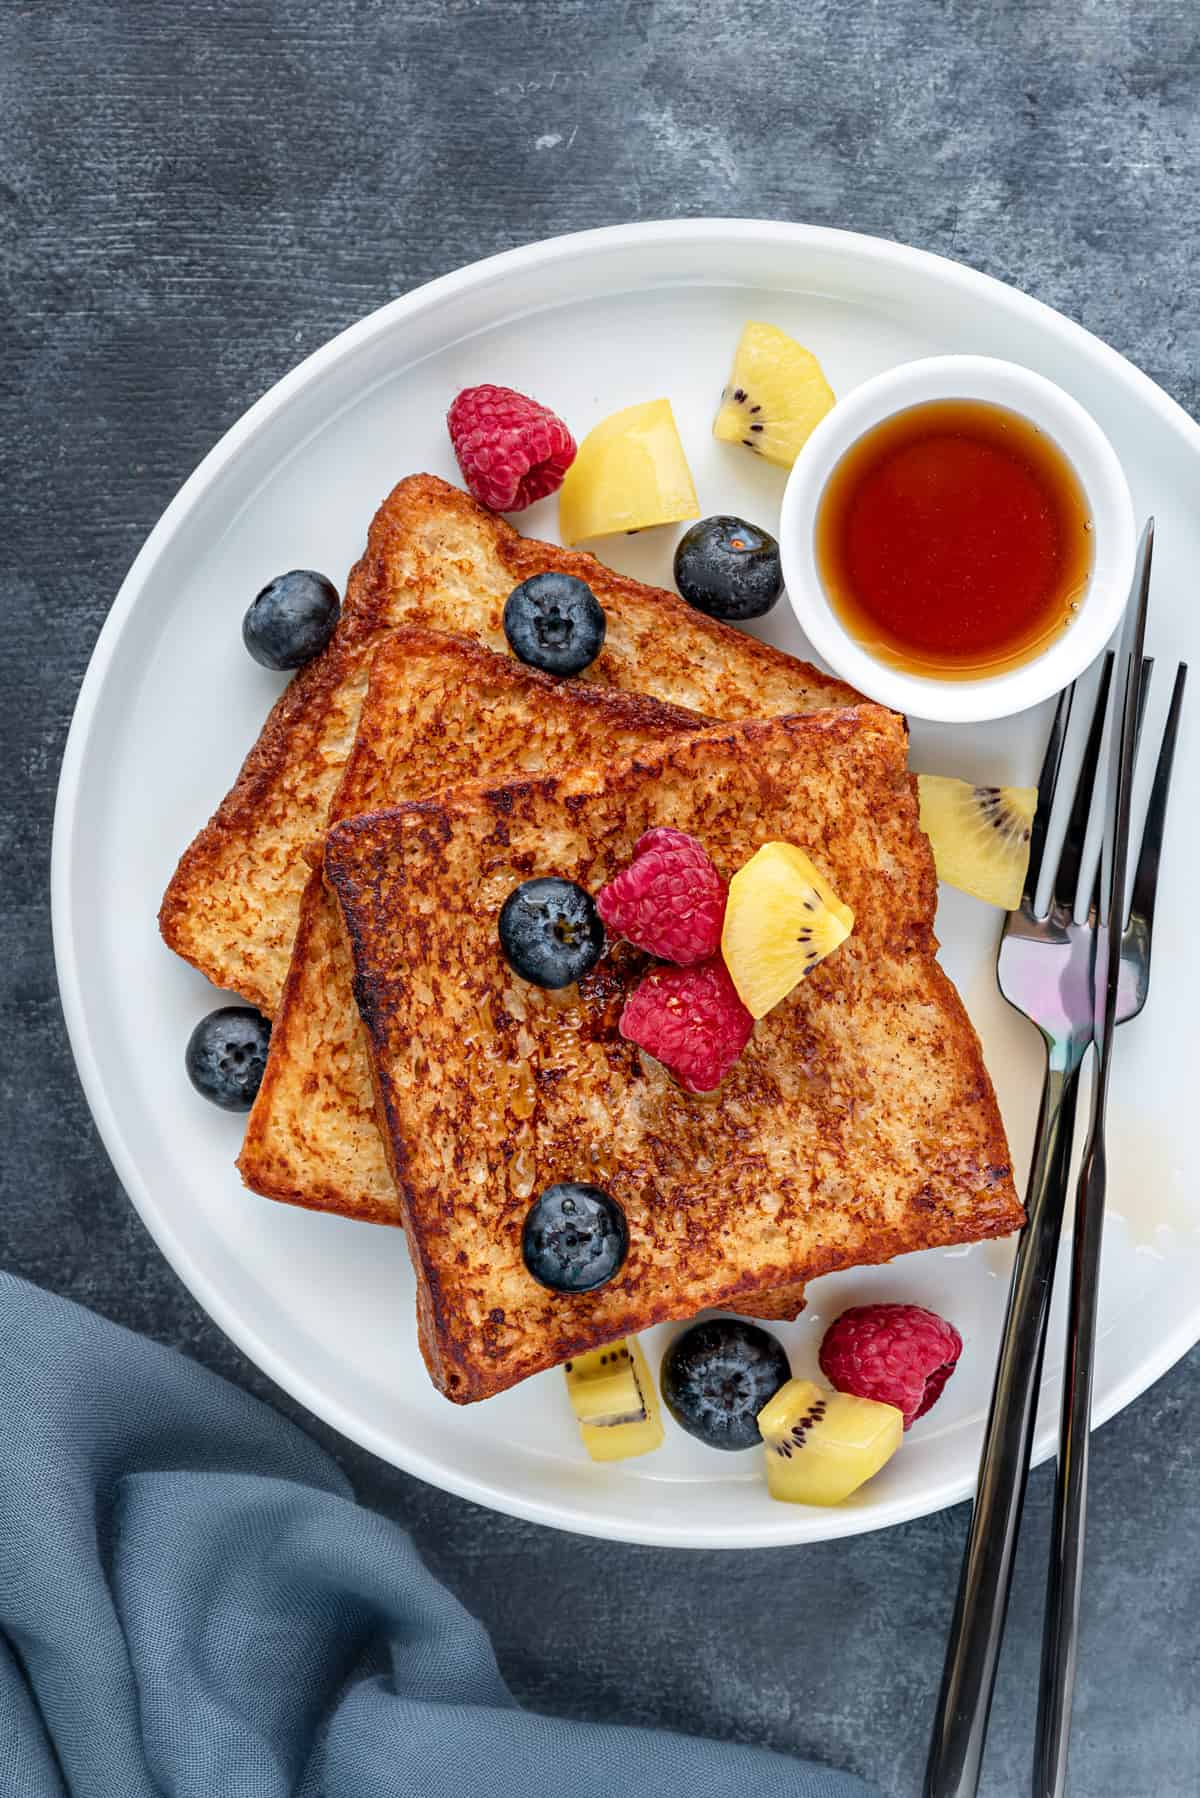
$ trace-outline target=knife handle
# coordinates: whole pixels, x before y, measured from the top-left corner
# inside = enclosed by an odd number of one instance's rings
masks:
[[[1027,1221],[1018,1243],[977,1488],[947,1650],[926,1775],[925,1798],[974,1798],[978,1785],[1032,1450],[1045,1339],[1070,1167],[1078,1095],[1079,1055],[1053,1044],[1044,1084],[1026,1198]]]
[[[1080,1597],[1085,1551],[1090,1419],[1094,1370],[1100,1260],[1107,1186],[1107,1168],[1101,1115],[1100,1125],[1089,1138],[1079,1178],[1071,1269],[1067,1356],[1065,1365],[1058,1470],[1044,1629],[1033,1788],[1038,1798],[1061,1798],[1065,1790],[1072,1705],[1077,1668]]]

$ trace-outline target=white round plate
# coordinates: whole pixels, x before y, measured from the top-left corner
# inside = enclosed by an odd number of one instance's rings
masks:
[[[705,512],[734,511],[774,528],[785,474],[710,437],[711,416],[744,321],[765,317],[815,350],[837,393],[906,358],[961,351],[1010,358],[1052,377],[1090,409],[1123,458],[1139,513],[1158,516],[1151,640],[1161,669],[1200,647],[1194,571],[1200,563],[1200,431],[1169,398],[1112,350],[1041,304],[952,263],[881,240],[784,224],[703,220],[613,228],[531,246],[458,272],[388,305],[314,354],[253,407],[208,456],[163,515],[129,573],[103,629],[81,692],[62,770],[54,837],[53,930],[66,1020],[87,1097],[121,1180],[158,1244],[199,1301],[248,1355],[310,1410],[384,1459],[463,1496],[543,1523],[645,1543],[706,1547],[797,1543],[883,1527],[963,1499],[972,1489],[1012,1251],[1011,1242],[921,1255],[816,1281],[802,1320],[782,1330],[797,1372],[811,1373],[823,1328],[846,1304],[878,1297],[919,1301],[952,1318],[966,1341],[959,1371],[884,1473],[843,1509],[811,1510],[770,1501],[757,1454],[725,1455],[696,1445],[671,1424],[664,1449],[642,1461],[595,1467],[583,1452],[557,1371],[487,1403],[460,1410],[433,1392],[415,1346],[411,1274],[400,1234],[276,1206],[243,1190],[233,1166],[243,1123],[197,1098],[183,1074],[183,1044],[215,994],[157,938],[156,907],[179,853],[228,787],[281,684],[245,656],[239,626],[249,598],[279,570],[310,565],[341,581],[360,551],[373,510],[398,477],[419,469],[457,478],[443,417],[460,387],[491,380],[531,392],[557,408],[579,436],[614,408],[662,394],[671,398]],[[1197,886],[1197,834],[1190,824],[1200,742],[1185,720],[1148,1012],[1119,1035],[1111,1113],[1111,1200],[1104,1273],[1095,1412],[1101,1421],[1129,1402],[1200,1337],[1200,1242],[1188,1144],[1195,1097],[1185,1049],[1200,1008],[1200,963],[1191,940],[1190,895]],[[1037,1035],[999,1000],[992,971],[999,914],[949,891],[938,914],[944,959],[981,1034],[1021,1173],[1027,1163],[1041,1070]],[[914,727],[913,765],[991,782],[1032,777],[1046,728],[1045,710],[981,728]],[[620,569],[669,584],[674,528],[599,546]],[[1062,1317],[1053,1322],[1038,1455],[1051,1451]],[[807,649],[786,605],[778,605],[764,633],[802,655]],[[553,500],[522,516],[527,533],[555,535]],[[648,1343],[653,1363],[670,1332]]]

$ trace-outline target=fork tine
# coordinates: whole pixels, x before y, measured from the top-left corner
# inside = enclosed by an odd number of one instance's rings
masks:
[[[1137,920],[1144,931],[1147,956],[1150,951],[1159,865],[1163,844],[1170,786],[1188,671],[1186,662],[1178,667],[1147,810],[1141,846],[1134,881],[1131,905],[1131,917]]]
[[[1021,903],[1031,910],[1034,905],[1044,857],[1049,818],[1053,804],[1061,761],[1078,682],[1074,682],[1060,693],[1054,715],[1038,780],[1036,806],[1030,834],[1030,850]]]
[[[1139,752],[1142,732],[1155,663],[1154,657],[1144,657],[1142,663],[1139,681],[1137,715],[1135,723],[1135,759]],[[1098,851],[1096,857],[1096,870],[1086,914],[1090,926],[1094,929],[1098,923],[1102,884],[1102,854]]]
[[[1115,656],[1108,652],[1095,696],[1093,713],[1053,888],[1053,908],[1061,914],[1074,912],[1096,776],[1102,744]]]
[[[1133,722],[1133,755],[1137,755],[1142,745],[1142,726],[1146,721],[1146,706],[1150,701],[1150,682],[1155,671],[1155,658],[1151,656],[1142,656],[1142,671],[1137,680],[1137,716]]]

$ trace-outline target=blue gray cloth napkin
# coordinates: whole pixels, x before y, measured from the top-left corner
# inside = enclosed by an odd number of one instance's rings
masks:
[[[519,1709],[503,1684],[483,1628],[434,1580],[399,1527],[357,1505],[344,1476],[313,1442],[267,1407],[187,1359],[18,1280],[0,1273],[0,1793],[5,1798],[450,1798],[872,1798],[860,1780],[759,1750],[649,1730],[551,1719]]]

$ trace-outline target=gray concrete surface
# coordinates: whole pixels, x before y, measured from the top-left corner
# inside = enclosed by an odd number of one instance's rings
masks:
[[[112,1174],[77,1085],[59,1014],[46,909],[50,824],[58,762],[77,687],[105,610],[136,549],[183,477],[250,401],[330,333],[424,278],[521,241],[607,221],[708,213],[798,218],[874,231],[962,258],[1058,305],[1129,355],[1194,412],[1200,404],[1197,167],[1200,144],[1200,22],[1188,0],[753,0],[560,0],[191,0],[14,4],[0,7],[0,1008],[0,1259],[8,1266],[185,1350],[296,1414],[203,1316],[147,1238]],[[643,1720],[774,1744],[858,1769],[894,1798],[916,1794],[967,1513],[961,1508],[887,1534],[808,1550],[728,1557],[622,1548],[569,1538],[484,1513],[401,1476],[314,1426],[351,1472],[365,1501],[407,1522],[434,1567],[491,1627],[505,1671],[522,1700],[559,1712]],[[1071,1791],[1077,1798],[1181,1798],[1200,1789],[1196,1452],[1200,1359],[1194,1354],[1096,1439],[1091,1550]],[[1050,1479],[1036,1476],[984,1783],[992,1798],[1026,1791]]]

